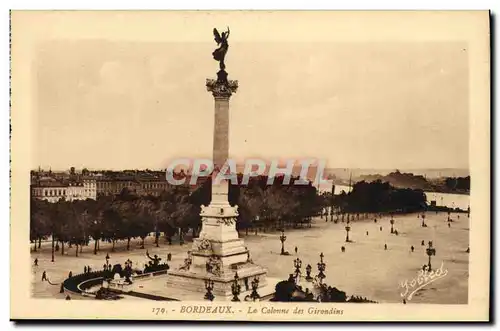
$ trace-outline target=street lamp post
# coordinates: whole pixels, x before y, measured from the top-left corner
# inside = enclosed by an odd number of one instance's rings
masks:
[[[105,261],[106,259],[106,266],[109,271],[109,265],[110,267],[109,261],[110,257],[109,254],[106,254]]]
[[[322,252],[320,255],[320,262],[317,264],[319,273],[318,274],[317,276],[319,280],[320,284],[322,284],[324,278],[326,278],[326,276],[324,273],[324,272],[326,269],[326,265],[323,261],[323,258],[324,256]]]
[[[241,285],[239,285],[239,277],[237,272],[236,272],[234,277],[234,281],[231,287],[232,291],[233,297],[231,301],[235,302],[239,302],[240,300],[238,297],[241,292]]]
[[[395,222],[393,218],[393,214],[391,212],[391,218],[390,222],[391,226],[391,234],[394,233],[394,227],[393,229],[394,222]]]
[[[159,246],[159,242],[160,232],[158,230],[158,220],[156,217],[154,229],[155,235],[155,242],[157,249]]]
[[[306,279],[307,281],[311,281],[312,279],[312,277],[310,276],[312,269],[311,265],[309,263],[306,267]]]
[[[215,297],[214,296],[212,292],[214,288],[214,281],[209,279],[207,280],[205,280],[205,287],[207,291],[207,292],[204,297],[204,299],[211,301],[213,301]]]
[[[346,234],[346,240],[344,241],[349,242],[350,242],[349,236],[349,232],[351,229],[350,224],[349,226],[350,222],[348,221],[347,220],[347,225],[345,226]]]
[[[282,229],[282,233],[280,237],[279,236],[282,245],[281,248],[281,255],[285,255],[284,244],[285,240],[286,242],[287,237],[285,236],[284,229]]]
[[[433,246],[432,242],[430,241],[429,240],[428,247],[426,250],[426,254],[428,255],[428,270],[429,272],[432,270],[431,261],[431,256],[435,256],[436,252],[436,250]]]
[[[298,258],[297,257],[294,261],[295,273],[296,282],[298,285],[300,275],[301,273],[300,269],[302,265],[302,261]]]
[[[96,238],[94,238],[94,255],[97,255],[97,247],[98,239]],[[97,227],[98,221],[96,220],[94,220],[94,227]]]
[[[260,295],[258,294],[257,290],[259,283],[259,277],[255,278],[254,279],[251,283],[252,289],[252,293],[250,294],[250,298],[254,300],[252,301],[257,301],[255,300],[260,299]]]

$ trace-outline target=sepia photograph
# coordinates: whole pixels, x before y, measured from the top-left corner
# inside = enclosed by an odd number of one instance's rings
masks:
[[[212,11],[12,11],[11,202],[11,319],[47,318],[68,319],[238,320],[242,321],[483,320],[489,319],[490,194],[489,13],[485,11],[456,12]]]

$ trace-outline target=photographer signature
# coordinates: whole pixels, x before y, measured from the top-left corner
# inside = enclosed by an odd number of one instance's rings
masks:
[[[443,261],[441,265],[437,270],[428,271],[428,268],[423,268],[425,269],[419,271],[416,278],[414,278],[410,281],[406,280],[403,281],[399,284],[401,288],[405,289],[404,293],[401,293],[401,297],[405,298],[407,300],[411,300],[414,294],[419,290],[431,283],[446,276],[448,274],[448,270],[443,268]]]

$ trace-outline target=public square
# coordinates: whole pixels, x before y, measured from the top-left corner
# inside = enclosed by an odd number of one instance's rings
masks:
[[[418,214],[394,215],[394,228],[399,234],[390,234],[390,217],[386,216],[375,223],[372,214],[369,218],[351,221],[349,237],[352,242],[346,243],[346,223],[327,221],[323,218],[315,218],[311,228],[286,229],[284,246],[289,256],[280,255],[281,247],[280,232],[249,234],[239,232],[250,252],[252,260],[268,270],[268,277],[285,280],[294,270],[294,260],[298,257],[302,262],[302,275],[305,276],[305,268],[309,263],[312,267],[312,277],[317,274],[317,264],[320,260],[319,254],[324,253],[326,283],[343,291],[348,295],[362,296],[381,303],[402,303],[401,294],[404,290],[398,285],[405,280],[411,281],[428,261],[426,250],[428,241],[432,241],[437,254],[432,257],[432,268],[439,268],[443,262],[443,269],[448,271],[446,276],[431,283],[419,290],[408,303],[466,304],[468,296],[469,258],[469,219],[466,214],[451,214],[453,221],[448,227],[447,213],[427,212],[425,222],[428,227],[421,227],[422,221]],[[117,242],[115,252],[111,252],[111,244],[101,242],[98,254],[94,256],[92,241],[76,258],[74,248],[66,247],[64,257],[59,250],[55,255],[55,262],[51,263],[51,242],[42,242],[42,249],[31,253],[31,264],[38,257],[38,267],[33,266],[33,293],[35,297],[64,299],[65,295],[59,293],[60,285],[70,271],[74,274],[83,272],[84,266],[89,266],[94,270],[102,269],[107,253],[110,257],[109,264],[123,263],[128,259],[132,260],[135,267],[142,269],[148,261],[146,250],[151,254],[158,254],[165,263],[168,253],[172,253],[171,270],[181,266],[191,245],[190,239],[181,247],[177,240],[170,246],[161,237],[159,249],[154,245],[154,236],[146,238],[146,249],[140,249],[139,240],[133,242],[130,251],[126,251],[126,242]],[[43,270],[51,282],[40,281]],[[343,245],[346,252],[340,251]],[[81,299],[73,295],[72,299]],[[414,252],[409,248],[414,245]],[[420,245],[423,239],[425,246]]]

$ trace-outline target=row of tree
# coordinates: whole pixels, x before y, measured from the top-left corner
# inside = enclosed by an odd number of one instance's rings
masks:
[[[162,233],[170,245],[174,237],[178,238],[180,244],[184,244],[184,236],[190,232],[195,238],[201,229],[200,205],[209,205],[211,197],[211,183],[209,179],[192,190],[186,186],[172,186],[157,196],[139,196],[131,193],[125,189],[117,196],[100,196],[97,200],[69,201],[62,200],[52,203],[31,198],[31,212],[30,239],[34,244],[34,250],[40,247],[42,239],[51,237],[53,250],[60,245],[62,255],[66,245],[76,245],[76,255],[94,238],[94,254],[98,253],[100,240],[112,243],[113,250],[117,241],[125,241],[129,250],[132,238],[140,238],[142,249],[146,237],[151,233],[155,233],[155,244],[159,246],[159,239]],[[342,213],[404,211],[413,211],[425,208],[425,196],[422,191],[407,189],[396,189],[390,185],[379,181],[371,183],[361,182],[355,184],[351,192],[334,196],[329,193],[319,194],[314,186],[310,183],[306,185],[293,185],[298,178],[292,178],[290,185],[283,183],[285,177],[279,177],[274,180],[272,185],[268,185],[266,176],[252,178],[247,185],[229,185],[229,200],[230,204],[239,206],[239,216],[236,224],[238,231],[252,229],[253,231],[291,227],[299,227],[310,223],[312,217],[318,215],[327,207],[334,207]]]
[[[140,238],[142,249],[146,237],[151,233],[155,233],[155,242],[158,247],[160,235],[164,234],[166,240],[171,244],[174,237],[178,237],[179,243],[183,245],[185,235],[190,232],[195,238],[201,229],[200,206],[209,204],[211,197],[211,181],[206,181],[193,190],[185,186],[172,186],[157,196],[137,196],[125,189],[117,196],[101,196],[94,200],[78,200],[69,202],[62,199],[54,204],[43,200],[31,199],[30,239],[34,244],[34,249],[40,248],[42,239],[52,237],[53,252],[60,246],[61,254],[64,254],[65,245],[76,246],[76,255],[94,238],[94,254],[98,253],[100,240],[112,243],[112,251],[117,241],[126,241],[129,250],[132,238]],[[231,185],[229,191],[229,203],[238,205],[240,214],[237,221],[237,229],[265,229],[283,226],[297,226],[318,213],[322,208],[323,200],[311,184],[301,186],[283,185],[282,178],[278,178],[273,185],[266,185],[267,177],[258,177],[251,180],[247,186]]]
[[[445,185],[448,190],[457,191],[470,191],[470,176],[466,176],[468,177],[456,177],[458,178],[450,177],[445,179]]]
[[[339,195],[333,197],[333,205],[338,206],[342,213],[375,213],[398,212],[413,212],[422,210],[427,207],[426,196],[423,190],[418,189],[396,188],[388,183],[379,180],[372,182],[368,182],[362,181],[354,184],[352,191],[348,193],[343,192]]]

